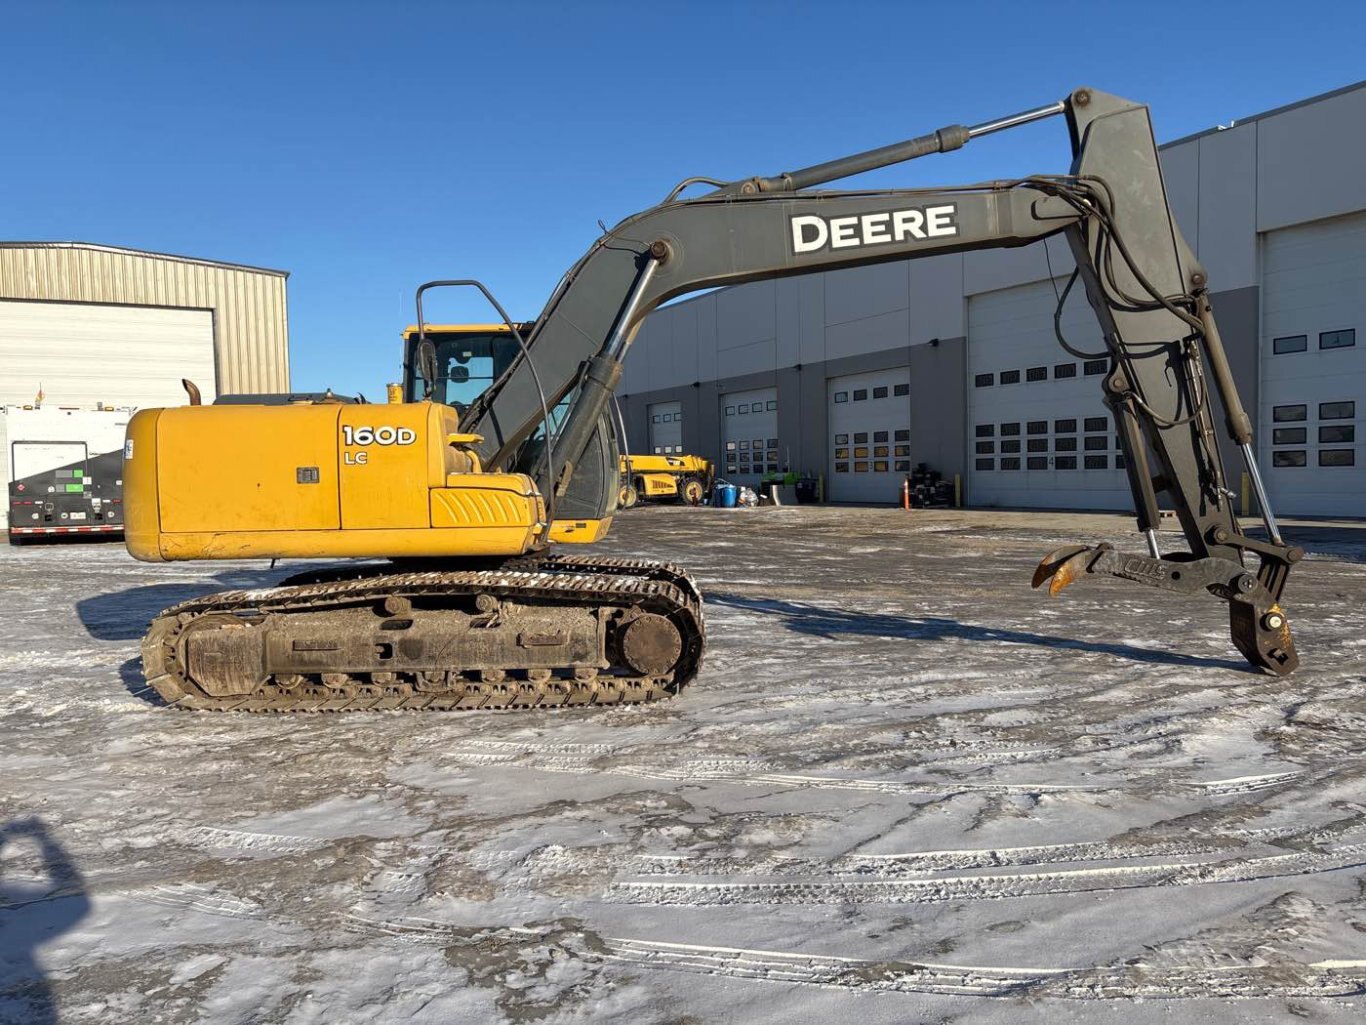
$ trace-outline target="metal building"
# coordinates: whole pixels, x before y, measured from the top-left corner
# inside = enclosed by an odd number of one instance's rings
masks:
[[[1127,510],[1131,503],[1118,447],[1096,379],[1104,364],[1069,357],[1052,335],[1056,291],[1073,267],[1065,242],[945,256],[737,286],[673,304],[647,317],[622,380],[629,437],[653,440],[654,416],[668,410],[682,449],[714,459],[727,478],[752,485],[766,472],[787,468],[824,475],[831,500],[895,502],[903,474],[920,461],[963,480],[969,505]],[[1211,277],[1212,299],[1245,404],[1257,421],[1261,465],[1278,512],[1366,517],[1366,85],[1358,84],[1163,145],[1162,160],[1173,211]],[[1099,353],[1103,348],[1090,308],[1076,294],[1063,313],[1065,332],[1076,348]],[[1060,136],[1057,164],[1037,171],[1062,171],[1067,163],[1066,143]],[[954,182],[952,157],[940,162],[944,183]]]
[[[0,406],[36,403],[73,407],[141,407],[183,404],[182,377],[195,381],[207,403],[227,392],[285,392],[290,389],[287,337],[286,272],[87,243],[0,242]]]

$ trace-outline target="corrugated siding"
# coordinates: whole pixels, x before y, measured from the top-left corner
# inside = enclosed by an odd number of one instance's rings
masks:
[[[290,390],[285,277],[277,273],[200,263],[167,257],[78,246],[0,247],[0,298],[128,304],[210,309],[214,311],[217,392],[281,392]]]

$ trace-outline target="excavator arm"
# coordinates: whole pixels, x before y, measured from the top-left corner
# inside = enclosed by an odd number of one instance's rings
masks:
[[[1057,104],[973,127],[953,126],[913,140],[783,175],[724,183],[693,199],[678,198],[687,181],[661,204],[627,219],[605,234],[561,280],[517,360],[463,416],[461,431],[482,438],[474,445],[484,468],[531,475],[541,492],[579,516],[610,516],[616,501],[616,475],[579,469],[615,464],[609,417],[610,400],[640,320],[663,302],[698,289],[938,254],[1024,245],[1052,235],[1065,235],[1088,300],[1098,317],[1110,363],[1103,394],[1116,422],[1140,528],[1149,540],[1147,555],[1122,555],[1105,546],[1062,548],[1044,559],[1034,579],[1056,593],[1084,573],[1113,575],[1180,593],[1208,591],[1230,603],[1232,640],[1251,664],[1282,675],[1296,668],[1297,657],[1280,601],[1290,566],[1304,553],[1284,543],[1266,499],[1253,455],[1250,420],[1242,409],[1210,307],[1206,275],[1171,216],[1147,107],[1093,90],[1079,89]],[[868,170],[959,147],[982,135],[1060,113],[1068,121],[1074,157],[1068,173],[934,190],[813,191],[814,187]],[[1236,517],[1215,434],[1215,394],[1229,435],[1242,452],[1266,521],[1267,541],[1247,537]],[[1161,499],[1175,511],[1190,551],[1162,556],[1155,541]],[[568,409],[549,445],[537,437],[546,409],[568,398]]]

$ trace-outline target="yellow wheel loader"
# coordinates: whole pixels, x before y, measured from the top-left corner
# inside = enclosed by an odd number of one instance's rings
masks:
[[[710,491],[714,478],[714,468],[710,461],[694,455],[623,455],[619,458],[623,490],[626,500],[621,503],[627,507],[644,500],[678,501],[691,506],[700,506]]]
[[[1119,435],[1147,554],[1120,554],[1106,545],[1069,547],[1045,556],[1034,579],[1055,593],[1084,574],[1116,575],[1173,594],[1211,593],[1229,604],[1232,641],[1253,666],[1290,673],[1298,661],[1280,600],[1291,565],[1304,554],[1282,540],[1253,459],[1251,427],[1237,394],[1209,304],[1206,275],[1170,214],[1147,107],[1085,88],[1054,104],[969,127],[954,125],[914,139],[784,174],[731,181],[686,178],[663,201],[607,231],[562,279],[533,325],[515,325],[479,281],[430,282],[417,290],[417,322],[405,355],[407,401],[382,405],[196,406],[138,412],[129,426],[125,450],[126,542],[142,560],[282,558],[374,560],[301,575],[274,587],[209,595],[167,609],[152,622],[142,648],[145,677],[168,702],[189,708],[245,711],[504,708],[642,702],[673,695],[696,676],[705,650],[701,597],[686,572],[664,563],[568,553],[605,535],[618,505],[622,472],[611,401],[640,318],[665,301],[696,290],[816,271],[1064,238],[1101,329],[1108,371],[1100,380]],[[1056,114],[1066,118],[1073,159],[1066,172],[949,188],[830,191],[815,188],[853,174],[960,147],[981,136]],[[423,326],[422,295],[437,286],[477,288],[500,315],[479,344],[468,329],[449,335]],[[1216,394],[1257,493],[1268,536],[1250,538],[1239,524],[1215,437]],[[1159,494],[1175,512],[1190,551],[1161,556],[1155,547]]]

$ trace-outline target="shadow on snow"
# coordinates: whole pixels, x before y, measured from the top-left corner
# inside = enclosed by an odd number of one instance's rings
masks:
[[[923,640],[955,639],[986,643],[1019,644],[1106,654],[1134,661],[1194,668],[1218,668],[1247,673],[1258,672],[1242,661],[1193,656],[1117,643],[1080,640],[1016,630],[976,626],[941,617],[908,617],[884,614],[848,612],[816,605],[772,599],[755,599],[727,593],[710,592],[705,595],[705,603],[781,617],[786,627],[794,632],[827,638],[845,635]]]
[[[37,963],[36,949],[82,920],[91,908],[80,872],[40,819],[25,817],[0,826],[0,1022],[22,1022],[26,1025],[55,1025],[58,1019],[56,1005],[49,985]],[[26,861],[35,853],[41,868],[37,877],[7,878],[6,865],[19,865]]]

